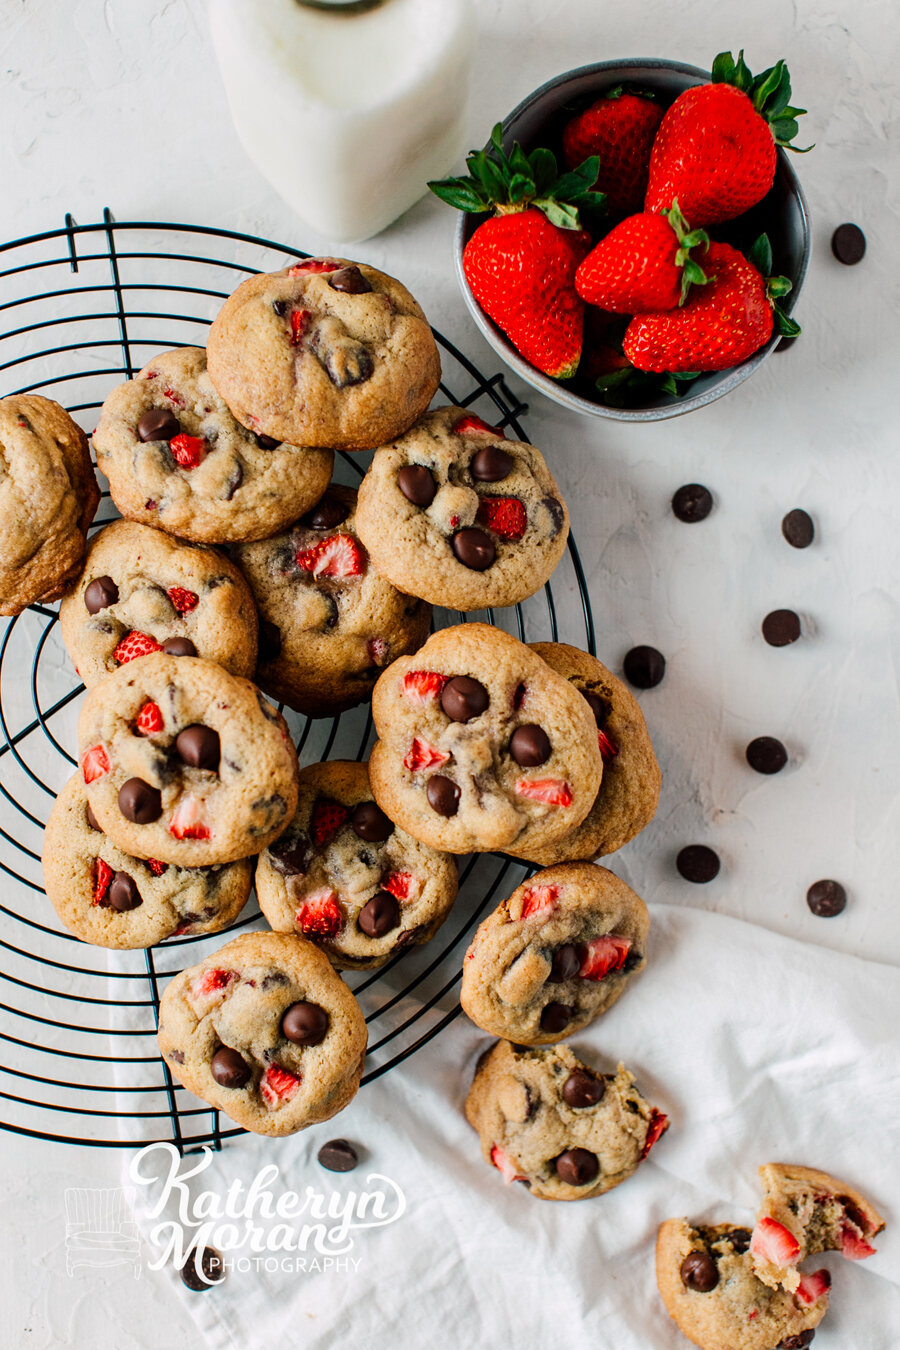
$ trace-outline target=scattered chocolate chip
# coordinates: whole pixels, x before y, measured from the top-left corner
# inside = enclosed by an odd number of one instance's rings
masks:
[[[197,656],[197,649],[193,642],[189,639],[185,637],[173,637],[165,640],[162,645],[162,649],[165,653],[176,657],[191,656]]]
[[[764,619],[761,626],[764,639],[768,645],[775,647],[781,647],[792,644],[801,637],[801,625],[799,617],[794,611],[787,609],[780,609],[769,613]]]
[[[213,1055],[210,1066],[212,1076],[218,1085],[231,1089],[243,1088],[251,1078],[251,1068],[239,1053],[231,1047],[223,1046]]]
[[[471,570],[484,571],[491,567],[496,558],[496,549],[494,543],[486,533],[478,528],[468,527],[457,531],[452,538],[451,545],[455,556],[460,563]]]
[[[710,514],[713,504],[712,496],[709,490],[701,484],[692,483],[681,486],[675,493],[671,502],[673,512],[677,519],[685,523],[695,523],[703,520]]]
[[[180,731],[175,740],[175,750],[185,764],[194,768],[211,771],[217,771],[219,764],[221,751],[219,734],[213,729],[201,724],[193,724]]]
[[[748,1250],[752,1238],[752,1234],[750,1230],[745,1228],[738,1228],[730,1231],[724,1235],[724,1240],[729,1241],[735,1253],[742,1254]]]
[[[138,777],[132,777],[124,782],[118,793],[118,805],[121,812],[130,822],[143,824],[157,821],[162,813],[161,792]]]
[[[805,1331],[786,1338],[780,1342],[776,1350],[805,1350],[811,1344],[815,1334],[814,1329],[808,1329]]]
[[[270,846],[267,851],[273,868],[281,875],[289,876],[305,874],[309,867],[313,854],[311,844],[304,835],[298,836],[283,836]]]
[[[111,577],[105,575],[92,580],[86,588],[84,594],[84,602],[89,614],[94,615],[119,601],[119,589]]]
[[[797,335],[792,336],[788,335],[782,337],[775,347],[775,352],[783,352],[789,349],[797,340]]]
[[[287,314],[289,307],[289,302],[284,299],[275,299],[272,303],[272,309],[278,317],[283,317]]]
[[[205,1292],[224,1281],[224,1267],[221,1255],[217,1250],[206,1246],[200,1256],[198,1269],[198,1252],[195,1247],[188,1254],[180,1273],[182,1280],[186,1287],[194,1292]]]
[[[270,436],[261,433],[257,433],[255,438],[260,448],[267,450],[273,450],[281,445],[282,442]]]
[[[373,288],[363,274],[358,266],[354,264],[337,270],[329,276],[329,283],[332,288],[340,292],[351,294],[359,294],[371,292]]]
[[[308,1001],[299,1001],[290,1005],[282,1016],[281,1025],[282,1034],[293,1043],[304,1046],[312,1046],[320,1044],[326,1036],[330,1021],[328,1013],[318,1004]]]
[[[720,860],[714,850],[704,845],[690,845],[681,849],[676,858],[676,868],[683,878],[694,883],[704,884],[712,880],[718,875],[720,868]]]
[[[398,901],[390,892],[380,891],[366,903],[360,911],[357,924],[365,935],[372,938],[381,938],[398,926],[400,922],[400,910]]]
[[[358,804],[352,812],[350,823],[357,836],[367,842],[384,842],[393,832],[395,827],[393,823],[374,801],[366,801]]]
[[[86,816],[87,822],[91,829],[102,833],[102,830],[89,803],[86,803]]]
[[[845,889],[840,883],[831,879],[824,879],[818,881],[809,887],[806,898],[808,906],[812,913],[819,917],[834,917],[843,911],[847,902],[847,897]]]
[[[582,958],[579,948],[573,944],[564,944],[557,949],[553,956],[548,982],[558,983],[575,977],[580,969]]]
[[[599,1161],[596,1155],[583,1148],[576,1147],[563,1151],[556,1159],[556,1173],[564,1183],[574,1186],[584,1186],[595,1180],[599,1172]]]
[[[568,1025],[573,1015],[574,1010],[571,1006],[556,1002],[550,1002],[543,1008],[540,1018],[540,1024],[542,1031],[555,1035],[563,1031]]]
[[[459,808],[460,788],[448,777],[441,775],[433,775],[428,781],[426,789],[427,800],[436,813],[447,818],[455,816]]]
[[[470,462],[470,471],[474,480],[482,482],[496,482],[502,480],[510,474],[515,466],[515,462],[512,456],[499,445],[487,445],[478,450]]]
[[[866,250],[866,238],[861,228],[855,224],[850,222],[839,225],[834,231],[831,241],[831,249],[834,256],[842,264],[850,266],[857,264],[862,260]]]
[[[181,429],[179,421],[170,410],[154,408],[148,410],[142,414],[137,424],[137,432],[141,442],[164,441],[169,442],[172,438],[180,433]]]
[[[812,519],[806,511],[800,508],[795,508],[785,515],[782,521],[782,534],[786,541],[793,547],[799,549],[805,548],[812,544],[815,534],[815,528]]]
[[[659,684],[663,678],[666,666],[665,657],[656,649],[646,645],[640,645],[633,648],[626,654],[623,664],[624,672],[629,683],[640,689],[649,689]]]
[[[301,518],[300,524],[308,528],[319,531],[326,531],[332,529],[345,520],[350,513],[350,506],[335,496],[326,492],[314,508]]]
[[[345,1139],[336,1139],[326,1142],[318,1151],[317,1157],[319,1164],[331,1172],[347,1172],[353,1170],[357,1165],[359,1160],[356,1149]]]
[[[514,761],[522,767],[535,767],[547,762],[552,752],[550,740],[543,728],[535,724],[524,724],[515,729],[511,738],[509,748],[510,754]]]
[[[562,1087],[562,1096],[567,1105],[576,1109],[589,1107],[598,1103],[605,1094],[605,1081],[593,1074],[581,1069],[575,1069],[569,1075]]]
[[[427,467],[420,465],[407,465],[398,470],[397,477],[397,484],[404,497],[412,504],[421,508],[426,508],[432,503],[437,491],[437,486],[431,472]]]
[[[456,722],[465,723],[485,712],[490,702],[488,691],[478,680],[465,676],[458,676],[451,679],[443,688],[440,699],[442,708],[446,715]]]
[[[123,871],[115,871],[105,898],[109,907],[120,912],[125,912],[138,908],[143,902],[138,887],[130,875]]]
[[[707,1251],[692,1251],[684,1259],[681,1264],[680,1271],[682,1282],[686,1288],[703,1293],[709,1292],[716,1287],[719,1281],[719,1272],[714,1258]]]
[[[266,619],[261,619],[259,626],[259,662],[266,663],[273,661],[280,653],[282,645],[282,640],[280,631],[276,624]]]
[[[754,739],[746,747],[746,759],[751,768],[760,774],[769,775],[777,773],[784,768],[788,761],[788,753],[783,744],[776,738],[768,736],[763,736]]]
[[[565,518],[565,513],[562,504],[555,498],[551,496],[547,496],[541,499],[541,503],[547,511],[551,519],[551,527],[552,535],[555,536],[559,533],[563,526]]]

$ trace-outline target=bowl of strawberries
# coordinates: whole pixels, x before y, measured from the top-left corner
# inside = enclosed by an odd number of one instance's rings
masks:
[[[723,396],[749,377],[780,342],[801,332],[791,315],[809,263],[810,235],[807,205],[788,156],[803,110],[792,105],[789,73],[783,60],[754,77],[741,54],[716,56],[711,72],[667,59],[603,62],[566,73],[533,92],[495,129],[487,146],[467,156],[468,175],[429,184],[438,197],[462,211],[456,238],[456,262],[462,291],[476,324],[497,352],[526,382],[569,409],[630,422],[659,420],[694,410]]]

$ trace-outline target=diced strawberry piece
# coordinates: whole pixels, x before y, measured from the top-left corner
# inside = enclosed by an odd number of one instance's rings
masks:
[[[295,1096],[301,1085],[301,1077],[293,1074],[279,1065],[271,1063],[267,1068],[260,1083],[260,1093],[267,1108],[272,1111],[291,1100]]]
[[[516,688],[513,695],[513,710],[520,710],[525,700],[527,689],[524,683],[520,683]]]
[[[559,893],[559,887],[551,884],[535,886],[526,891],[523,897],[520,919],[525,919],[540,911],[553,909]]]
[[[318,577],[335,578],[346,578],[360,575],[366,570],[367,556],[361,545],[352,536],[344,534],[336,534],[307,549],[299,550],[296,555],[296,562],[298,566]]]
[[[200,601],[197,594],[183,587],[173,586],[168,589],[167,593],[171,602],[178,613],[183,614],[188,613],[194,609]]]
[[[139,734],[145,736],[150,736],[161,732],[165,726],[159,706],[154,701],[149,701],[141,708],[136,721],[136,729]]]
[[[596,981],[602,980],[608,973],[621,969],[624,964],[632,944],[631,939],[614,935],[603,935],[588,942],[584,950],[584,956],[578,972],[579,977]]]
[[[153,499],[148,499],[145,503],[145,509],[149,511],[155,511],[157,508],[157,502]]]
[[[169,865],[156,859],[150,858],[147,861],[149,867],[154,876],[158,877],[164,874]]]
[[[158,372],[154,370],[152,371],[148,371],[141,377],[148,380],[157,378]]]
[[[349,815],[348,808],[329,798],[320,798],[315,803],[313,808],[310,826],[310,834],[313,842],[316,846],[320,846],[333,836],[347,820]]]
[[[748,1321],[754,1321],[758,1316],[758,1308],[752,1307],[748,1313]]]
[[[829,1271],[824,1268],[810,1274],[802,1274],[795,1295],[796,1300],[803,1305],[811,1305],[828,1292],[831,1286],[831,1277]]]
[[[646,1157],[654,1145],[669,1127],[670,1122],[666,1115],[655,1108],[651,1108],[651,1114],[647,1134],[641,1156],[642,1160]]]
[[[114,870],[102,859],[97,857],[94,862],[92,878],[93,882],[92,903],[97,904],[102,903],[114,875]]]
[[[618,752],[618,748],[608,734],[602,730],[598,730],[598,742],[602,760],[606,763],[616,756]]]
[[[416,704],[425,705],[438,699],[450,677],[433,671],[417,670],[411,670],[403,677],[402,694]]]
[[[505,431],[501,428],[491,426],[475,414],[466,414],[457,420],[451,428],[452,433],[460,435],[467,434],[482,434],[505,439]]]
[[[854,1225],[846,1223],[841,1225],[840,1234],[841,1253],[844,1257],[851,1260],[861,1260],[875,1254],[875,1248],[863,1237],[857,1231]]]
[[[517,1172],[514,1164],[509,1157],[498,1145],[492,1146],[490,1157],[493,1165],[500,1170],[507,1185],[513,1182],[527,1180],[526,1176]]]
[[[450,527],[453,529],[457,529],[460,523],[460,519],[459,515],[453,514],[450,519]]]
[[[238,976],[236,971],[219,968],[211,968],[203,971],[194,981],[191,987],[190,995],[193,1000],[218,1000],[222,998],[226,989]]]
[[[191,436],[186,433],[179,433],[170,440],[169,446],[174,457],[179,466],[186,470],[192,470],[200,465],[208,452],[207,441],[202,437]]]
[[[419,884],[417,878],[410,872],[393,872],[386,875],[381,882],[381,887],[392,894],[401,902],[408,901],[415,898],[419,890]]]
[[[527,524],[527,514],[523,501],[512,497],[486,496],[481,498],[476,517],[477,521],[503,539],[518,540],[523,537]]]
[[[290,342],[292,346],[299,346],[308,329],[311,318],[311,312],[305,309],[295,309],[290,312],[289,318],[291,331]]]
[[[293,277],[307,273],[315,274],[332,272],[340,269],[341,263],[337,260],[325,258],[310,258],[297,263],[288,270],[288,276]]]
[[[334,891],[328,888],[324,888],[309,895],[297,913],[297,921],[304,934],[328,938],[336,937],[343,925],[344,917],[338,902],[338,898]]]
[[[552,779],[542,780],[518,780],[515,785],[515,791],[518,795],[553,806],[568,807],[574,798],[569,784],[562,780]]]
[[[169,831],[175,838],[203,840],[210,839],[212,832],[206,821],[202,802],[194,796],[188,795],[180,800],[169,822]]]
[[[153,637],[137,630],[132,630],[119,641],[113,653],[113,659],[119,664],[125,664],[144,655],[160,652],[163,648]]]
[[[372,660],[375,664],[383,664],[388,650],[388,645],[385,639],[378,637],[368,639],[367,648],[368,652]]]
[[[403,761],[404,766],[412,772],[416,772],[443,764],[450,758],[449,753],[440,750],[420,737],[415,737],[409,750]]]
[[[770,1217],[763,1217],[757,1223],[752,1236],[750,1249],[753,1255],[770,1264],[780,1267],[789,1265],[796,1261],[800,1253],[800,1247],[793,1235],[785,1226]]]
[[[163,392],[165,397],[174,405],[180,408],[185,406],[185,400],[179,393],[171,388],[166,388]]]
[[[110,771],[111,765],[106,749],[101,743],[87,749],[81,757],[81,766],[85,784],[89,784],[103,776]]]

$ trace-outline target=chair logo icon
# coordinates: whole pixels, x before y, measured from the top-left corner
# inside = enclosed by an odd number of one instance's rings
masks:
[[[132,1217],[134,1196],[134,1188],[67,1188],[65,1192],[66,1220],[66,1272],[71,1278],[78,1267],[98,1269],[130,1263],[135,1280],[140,1277],[142,1265],[138,1228]]]

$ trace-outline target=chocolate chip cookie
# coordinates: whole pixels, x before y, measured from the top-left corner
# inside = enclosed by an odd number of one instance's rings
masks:
[[[19,394],[0,399],[0,615],[16,615],[33,602],[58,598],[81,565],[88,530],[100,499],[85,435],[59,404],[37,395]]]
[[[402,284],[374,268],[340,259],[305,259],[279,272],[255,276],[244,282],[226,302],[211,327],[208,342],[209,371],[216,386],[237,419],[255,432],[295,444],[352,450],[372,449],[403,433],[425,411],[440,382],[440,362],[435,341],[421,308]]]
[[[135,378],[115,388],[104,403],[93,439],[99,466],[109,479],[111,495],[123,517],[202,543],[241,541],[267,537],[309,508],[320,496],[332,476],[333,452],[256,433],[239,424],[212,383],[206,367],[206,352],[201,348],[189,347],[159,354]]]
[[[248,1130],[268,1136],[283,1136],[328,1119],[349,1104],[359,1087],[367,1040],[366,1023],[356,1000],[319,948],[296,936],[272,933],[252,933],[236,938],[203,961],[174,977],[161,999],[158,1035],[159,1048],[175,1080]]]
[[[359,491],[358,529],[378,569],[402,590],[447,607],[465,611],[513,604],[534,594],[547,581],[565,551],[569,528],[568,515],[558,488],[540,452],[529,444],[506,439],[504,433],[461,408],[450,406],[427,413],[404,436],[378,449]]]
[[[611,1007],[637,972],[643,969],[650,921],[645,903],[620,879],[604,868],[586,863],[566,863],[538,872],[524,882],[480,924],[465,956],[460,997],[463,1009],[476,1024],[489,1033],[526,1045],[549,1044],[580,1030]]]
[[[365,762],[328,761],[301,770],[298,809],[288,829],[260,855],[256,873],[256,888],[261,910],[275,931],[299,933],[320,945],[335,967],[361,969],[381,966],[400,949],[430,940],[447,916],[457,893],[456,860],[419,842],[392,823],[373,799]]]
[[[296,809],[298,764],[285,721],[249,681],[235,677],[211,661],[160,654],[144,656],[109,675],[88,694],[78,721],[80,763],[92,812],[103,832],[126,853],[190,868],[232,861],[257,853],[282,832]]]
[[[158,651],[200,656],[217,662],[236,676],[252,676],[256,665],[257,616],[252,594],[240,570],[219,551],[177,541],[162,532],[127,521],[115,521],[92,537],[80,576],[60,607],[60,623],[63,640],[78,674],[88,688],[132,659]]]
[[[615,1074],[598,1074],[563,1045],[547,1049],[529,1049],[501,1040],[480,1058],[466,1104],[466,1117],[479,1134],[485,1160],[500,1170],[506,1183],[522,1181],[534,1197],[549,1200],[571,1201],[599,1196],[628,1179],[668,1127],[668,1118],[642,1097],[632,1076],[620,1062]]]
[[[552,845],[526,851],[514,846],[507,850],[514,855],[544,866],[568,860],[596,858],[614,852],[640,832],[655,816],[662,779],[640,705],[627,688],[599,660],[576,648],[559,642],[530,644],[536,653],[585,697],[596,720],[598,742],[604,766],[600,789],[588,816],[572,834]]]
[[[592,711],[580,693],[526,646],[503,631],[486,624],[468,623],[436,632],[417,655],[398,659],[380,678],[373,694],[373,715],[379,739],[370,756],[370,776],[378,805],[403,829],[433,847],[456,853],[548,845],[571,833],[585,818],[597,794],[603,769]]]
[[[249,896],[253,869],[249,860],[202,868],[183,868],[154,859],[142,860],[125,854],[100,831],[89,808],[82,774],[77,771],[58,795],[44,830],[43,864],[45,891],[63,924],[78,937],[97,946],[120,949],[149,947],[173,935],[220,932],[236,919]]]
[[[352,489],[334,484],[314,508],[288,530],[272,538],[235,548],[234,555],[249,583],[261,616],[259,665],[256,677],[261,689],[299,711],[314,717],[335,714],[368,698],[381,671],[398,656],[417,650],[427,637],[431,620],[431,605],[401,593],[376,571],[357,535],[355,521],[356,494]]]

